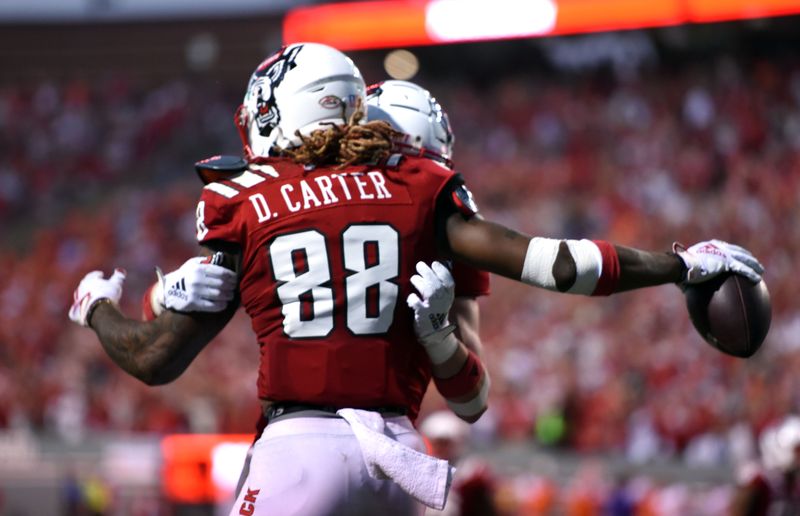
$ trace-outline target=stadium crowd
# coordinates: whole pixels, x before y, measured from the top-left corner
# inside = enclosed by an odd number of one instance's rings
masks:
[[[486,361],[493,379],[490,409],[472,431],[478,442],[525,440],[582,451],[616,451],[636,462],[678,457],[695,466],[738,462],[755,455],[755,438],[768,422],[800,408],[800,313],[793,307],[800,279],[793,269],[800,239],[800,61],[744,61],[718,57],[715,61],[658,68],[621,81],[590,73],[583,77],[509,75],[484,88],[461,79],[418,80],[436,94],[450,115],[456,135],[456,165],[467,180],[485,216],[536,235],[602,238],[643,248],[668,250],[675,239],[688,243],[714,237],[746,245],[764,264],[773,304],[773,325],[763,349],[748,361],[727,357],[705,344],[691,326],[679,288],[661,287],[600,300],[555,295],[494,277],[491,297],[481,300]],[[45,82],[0,88],[0,213],[3,222],[0,255],[0,428],[54,433],[73,442],[95,431],[168,433],[182,431],[251,432],[256,416],[254,341],[246,317],[238,316],[175,384],[155,389],[137,383],[112,366],[92,334],[69,323],[66,314],[73,288],[86,271],[120,266],[129,270],[122,307],[130,314],[139,312],[142,292],[154,280],[153,265],[173,269],[194,253],[194,206],[200,190],[191,163],[214,153],[239,151],[231,117],[240,94],[183,80],[147,87],[116,76],[98,84]],[[444,406],[431,394],[426,411]]]

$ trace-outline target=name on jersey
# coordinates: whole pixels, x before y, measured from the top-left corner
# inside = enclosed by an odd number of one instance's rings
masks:
[[[364,173],[335,173],[313,176],[285,183],[267,193],[258,192],[248,196],[259,222],[264,222],[278,216],[280,212],[295,214],[311,209],[331,206],[344,203],[391,201],[394,197],[387,184],[386,178],[381,171],[371,171]],[[238,195],[239,191],[220,183],[211,183],[205,187],[229,198]],[[253,186],[263,181],[259,175],[259,181],[248,180],[234,179],[233,181],[242,186]],[[281,205],[286,211],[281,210]]]

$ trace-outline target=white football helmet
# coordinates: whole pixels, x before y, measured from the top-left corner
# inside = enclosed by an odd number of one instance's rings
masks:
[[[286,46],[262,62],[252,74],[242,105],[237,113],[236,120],[248,158],[269,156],[271,148],[285,149],[297,146],[302,142],[295,132],[299,131],[304,136],[331,123],[342,124],[353,114],[359,96],[364,103],[366,87],[360,72],[351,59],[332,47],[315,43],[298,43]]]
[[[367,120],[386,120],[396,129],[406,134],[405,140],[399,143],[403,151],[410,154],[415,154],[441,161],[450,166],[454,136],[446,113],[429,91],[411,82],[398,80],[388,80],[369,87],[367,94]]]

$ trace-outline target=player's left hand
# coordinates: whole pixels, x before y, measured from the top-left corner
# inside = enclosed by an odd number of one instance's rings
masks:
[[[438,261],[434,261],[430,266],[423,262],[418,262],[416,266],[417,273],[409,279],[422,297],[414,293],[410,294],[407,299],[407,305],[415,311],[415,329],[418,336],[423,338],[449,325],[448,315],[454,300],[455,283],[451,273],[445,266]]]
[[[439,262],[435,261],[429,266],[423,262],[418,262],[416,266],[417,273],[409,279],[419,293],[411,293],[407,299],[408,306],[414,311],[415,331],[421,343],[426,349],[432,361],[438,364],[450,357],[458,343],[451,335],[455,327],[449,324],[448,315],[454,300],[455,282],[449,270]]]
[[[74,300],[69,312],[69,318],[74,322],[83,326],[89,326],[88,321],[90,315],[97,302],[103,299],[107,299],[117,307],[122,294],[123,284],[127,273],[122,269],[115,269],[114,273],[106,280],[102,271],[93,271],[89,273],[82,279],[73,295]]]
[[[708,280],[722,273],[731,272],[745,276],[754,283],[759,283],[765,267],[746,249],[720,240],[714,240],[700,242],[685,249],[677,243],[673,244],[673,250],[684,262],[687,268],[686,277],[681,286],[703,282]]]

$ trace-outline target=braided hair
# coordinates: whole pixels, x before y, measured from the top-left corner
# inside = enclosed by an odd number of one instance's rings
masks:
[[[357,97],[355,110],[345,124],[339,125],[332,123],[326,129],[318,129],[305,136],[296,132],[302,143],[298,147],[282,150],[282,154],[290,157],[297,163],[305,165],[320,166],[338,165],[338,169],[352,165],[364,163],[375,163],[391,155],[394,141],[403,135],[384,120],[370,121],[360,125],[365,116],[362,99]]]

